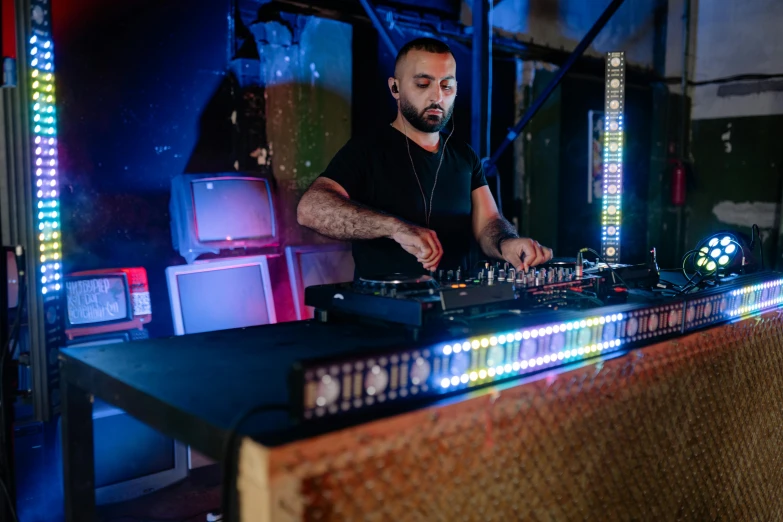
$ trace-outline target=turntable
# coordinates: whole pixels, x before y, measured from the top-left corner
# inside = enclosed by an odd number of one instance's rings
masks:
[[[393,290],[397,292],[402,292],[419,291],[433,289],[437,289],[439,286],[438,282],[432,277],[427,275],[420,275],[397,273],[392,274],[363,277],[358,278],[354,285],[357,288],[375,292],[390,292]]]

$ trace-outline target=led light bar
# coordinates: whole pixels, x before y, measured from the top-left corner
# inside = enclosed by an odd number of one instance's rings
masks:
[[[60,292],[62,287],[62,239],[60,225],[59,187],[58,172],[57,137],[56,127],[57,121],[54,69],[54,54],[53,43],[48,25],[49,13],[45,2],[33,2],[33,11],[39,13],[40,17],[34,19],[32,35],[29,39],[28,54],[33,162],[33,188],[35,196],[36,220],[38,238],[36,255],[39,261],[39,271],[37,277],[41,294],[49,295]]]
[[[693,299],[688,302],[685,314],[684,332],[688,332],[703,327],[726,321],[744,319],[756,313],[779,307],[783,302],[783,277],[760,282],[729,291],[722,289],[704,297]]]
[[[363,410],[384,404],[398,403],[417,398],[444,396],[528,376],[609,353],[654,343],[691,331],[779,307],[783,304],[783,275],[774,273],[752,276],[742,276],[737,283],[692,296],[655,304],[613,306],[579,312],[557,312],[540,315],[536,323],[519,326],[519,318],[503,322],[516,326],[443,342],[364,355],[354,353],[324,361],[302,362],[292,374],[292,392],[301,409],[296,413],[304,419],[314,419]]]
[[[606,57],[605,120],[603,142],[603,197],[601,219],[601,253],[603,261],[613,263],[620,262],[622,180],[623,164],[624,126],[623,118],[625,85],[625,61],[624,52],[609,52]]]

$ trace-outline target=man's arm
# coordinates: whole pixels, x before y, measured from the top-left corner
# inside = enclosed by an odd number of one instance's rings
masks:
[[[303,195],[297,207],[297,220],[300,225],[310,228],[323,235],[337,240],[363,240],[381,238],[392,238],[407,251],[416,257],[425,269],[435,269],[443,255],[442,247],[435,232],[406,222],[389,214],[374,209],[350,199],[349,194],[340,184],[326,177],[319,177]]]
[[[302,196],[297,208],[297,219],[299,224],[312,229],[325,236],[340,240],[360,240],[391,237],[400,225],[399,220],[388,214],[370,208],[350,199],[348,194],[339,183],[320,176]]]
[[[487,185],[475,189],[472,193],[472,225],[474,236],[485,255],[498,259],[504,259],[499,249],[499,243],[505,239],[515,238],[519,237],[512,224],[500,215],[493,197]]]
[[[492,258],[505,260],[517,269],[527,270],[530,266],[534,266],[546,262],[552,258],[552,250],[546,247],[542,247],[537,241],[529,238],[520,238],[512,224],[500,215],[488,186],[482,186],[472,191],[472,222],[474,235],[485,255]]]

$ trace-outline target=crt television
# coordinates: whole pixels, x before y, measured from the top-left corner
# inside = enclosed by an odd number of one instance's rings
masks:
[[[172,180],[170,205],[171,227],[173,245],[185,259],[187,263],[192,263],[200,256],[207,253],[217,254],[224,250],[244,248],[257,248],[278,246],[278,235],[272,193],[268,179],[230,175],[182,174]]]
[[[66,335],[68,339],[99,334],[129,330],[141,330],[151,321],[151,306],[146,269],[139,267],[129,268],[106,269],[77,272],[66,275],[64,281],[67,313],[65,318],[66,324]]]
[[[276,323],[274,300],[266,256],[249,256],[198,262],[194,264],[173,266],[166,269],[167,280],[175,334],[180,335]]]
[[[93,408],[95,483],[96,504],[101,505],[124,501],[142,496],[185,479],[189,474],[187,446],[164,435],[142,423],[121,410],[96,399]],[[61,443],[62,431],[61,418],[57,425],[57,442]],[[58,457],[63,454],[59,445]]]
[[[313,318],[313,308],[305,305],[304,298],[304,291],[306,287],[317,285],[338,283],[352,281],[354,277],[354,264],[350,244],[336,243],[322,245],[290,246],[286,247],[286,259],[296,315],[298,320]]]

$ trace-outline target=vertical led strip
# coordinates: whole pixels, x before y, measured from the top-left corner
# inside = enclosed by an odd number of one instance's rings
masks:
[[[38,251],[40,271],[39,276],[41,294],[50,295],[61,290],[61,242],[58,172],[55,93],[54,78],[53,42],[48,31],[34,31],[29,40],[29,62],[32,142],[34,178],[34,190],[37,215]]]
[[[620,259],[621,210],[623,165],[622,159],[624,136],[623,114],[624,108],[625,76],[625,60],[623,52],[609,52],[606,59],[605,120],[603,144],[603,190],[601,248],[603,261],[617,263]]]

